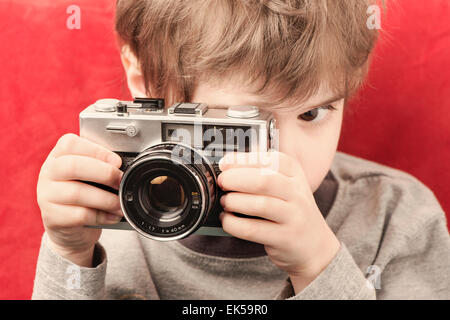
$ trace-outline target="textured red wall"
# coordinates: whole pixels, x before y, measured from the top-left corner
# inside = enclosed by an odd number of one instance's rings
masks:
[[[31,296],[37,254],[43,229],[37,204],[35,188],[39,169],[47,154],[60,136],[68,132],[78,132],[78,112],[97,99],[105,97],[129,98],[117,52],[113,28],[114,0],[87,1],[61,1],[2,0],[0,4],[0,69],[1,136],[0,233],[0,299],[27,299]],[[449,168],[450,158],[450,38],[450,1],[397,0],[397,5],[392,7],[383,23],[386,33],[376,49],[374,63],[366,86],[359,99],[352,103],[352,112],[346,116],[339,149],[349,153],[397,168],[413,174],[433,190],[447,213],[450,212],[450,172]],[[81,30],[68,30],[66,8],[74,3],[81,8]]]

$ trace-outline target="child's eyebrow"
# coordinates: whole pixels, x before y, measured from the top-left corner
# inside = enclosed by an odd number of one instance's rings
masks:
[[[316,103],[311,106],[316,107],[318,107],[330,104],[334,102],[340,101],[340,100],[344,99],[344,96],[342,95],[337,95],[319,103]]]
[[[331,97],[321,102],[317,103],[311,103],[305,104],[301,108],[288,106],[275,108],[276,109],[294,109],[297,111],[299,111],[314,108],[330,104],[341,100],[344,99],[344,95],[340,94]],[[257,106],[260,108],[265,109],[274,108],[274,104],[262,101],[252,100],[247,100],[245,104],[246,105],[252,105]]]

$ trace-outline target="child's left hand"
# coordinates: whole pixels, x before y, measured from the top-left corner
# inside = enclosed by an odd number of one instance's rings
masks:
[[[225,210],[220,217],[223,228],[227,233],[242,239],[263,244],[270,259],[277,267],[287,272],[290,277],[296,294],[308,285],[330,262],[336,254],[340,246],[339,241],[329,227],[317,206],[310,187],[300,163],[282,152],[270,152],[259,154],[256,159],[256,153],[235,153],[227,154],[219,163],[220,168],[223,172],[218,176],[218,184],[224,191],[232,191],[221,197],[220,201]],[[266,219],[240,218],[229,212],[236,212]]]

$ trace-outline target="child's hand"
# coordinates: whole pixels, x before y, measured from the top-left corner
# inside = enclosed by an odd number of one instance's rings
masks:
[[[289,274],[296,293],[300,292],[306,286],[326,267],[336,254],[340,247],[340,243],[326,223],[316,204],[310,187],[300,164],[292,158],[280,152],[259,153],[257,161],[254,153],[235,153],[227,154],[219,163],[220,168],[223,172],[218,176],[218,184],[224,191],[232,191],[223,196],[220,200],[225,212],[221,214],[223,229],[228,233],[236,237],[265,245],[265,249],[270,259],[276,266]],[[263,218],[268,220],[237,217],[229,212],[235,212]],[[275,169],[270,175],[268,167]]]
[[[119,169],[122,161],[118,155],[101,146],[72,134],[66,134],[60,138],[41,168],[37,185],[37,201],[41,211],[44,227],[48,235],[49,246],[60,255],[79,265],[89,267],[92,263],[93,249],[101,234],[101,229],[88,228],[83,226],[117,223],[123,215],[117,195],[76,180],[92,181],[118,189],[122,173]]]

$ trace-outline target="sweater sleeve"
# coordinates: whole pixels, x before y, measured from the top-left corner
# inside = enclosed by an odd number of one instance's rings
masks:
[[[105,292],[105,284],[106,266],[107,262],[105,250],[98,242],[94,250],[94,261],[97,261],[96,266],[92,268],[81,267],[73,263],[57,254],[50,249],[47,243],[47,234],[43,233],[37,264],[32,297],[33,300],[53,300],[76,299],[80,300],[103,299]]]
[[[382,269],[380,276],[379,290],[377,292],[379,299],[450,299],[450,236],[447,227],[445,216],[442,212],[436,215],[413,234],[405,234],[397,240],[398,247],[396,253]]]
[[[352,232],[353,241],[347,236],[347,240],[354,244],[350,247],[341,240],[341,249],[330,263],[315,280],[310,283],[303,291],[295,295],[291,283],[287,281],[283,290],[276,298],[281,299],[406,299],[450,299],[450,237],[444,212],[430,191],[419,186],[421,189],[413,194],[406,192],[398,193],[404,199],[396,200],[390,207],[394,209],[392,213],[383,217],[384,225],[378,237],[371,237],[372,233],[370,227],[364,226],[361,219],[359,228],[366,231],[358,237]],[[370,250],[375,252],[373,258],[368,259]],[[360,259],[354,261],[351,252]],[[374,219],[371,224],[366,221],[368,225],[377,225]],[[344,236],[340,232],[337,238]],[[352,231],[356,227],[352,224]]]
[[[280,294],[275,299],[300,300],[307,300],[326,299],[334,300],[341,299],[345,300],[352,299],[376,299],[374,286],[366,278],[353,259],[345,244],[341,242],[341,246],[337,254],[326,268],[305,288],[299,293],[295,295],[292,284],[289,279],[286,282],[285,286]]]

